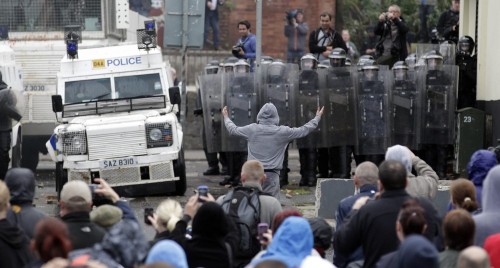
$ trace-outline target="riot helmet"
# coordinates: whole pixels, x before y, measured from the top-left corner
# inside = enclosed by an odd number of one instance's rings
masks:
[[[428,70],[436,70],[440,69],[440,65],[441,67],[443,63],[443,56],[438,52],[434,50],[428,52],[424,57]]]
[[[405,80],[407,79],[407,73],[409,68],[408,68],[407,64],[403,61],[397,61],[393,66],[392,68],[394,76],[394,78],[396,81]]]
[[[246,61],[242,59],[239,59],[234,65],[234,72],[237,73],[249,73],[250,71],[250,64]]]
[[[328,57],[330,61],[330,66],[335,67],[344,67],[347,56],[346,57],[346,52],[344,49],[340,48],[334,48]]]
[[[307,53],[301,58],[300,63],[300,69],[303,70],[313,70],[317,69],[318,61],[311,53]]]
[[[215,60],[211,61],[206,65],[204,69],[206,75],[207,74],[217,74],[219,70],[219,62]]]
[[[441,42],[439,45],[439,53],[443,58],[443,62],[449,62],[449,61],[452,57],[454,61],[454,53],[456,50],[455,46],[456,46],[455,42],[454,42],[450,40],[448,40]]]
[[[468,56],[472,55],[474,48],[475,44],[473,38],[471,37],[466,35],[461,37],[460,38],[458,42],[457,51],[458,54],[463,55],[468,55]]]
[[[378,74],[379,68],[377,62],[374,60],[365,60],[363,66],[361,67],[363,74],[365,80],[370,81],[374,81],[378,79]]]
[[[373,56],[369,55],[362,55],[359,59],[357,64],[358,68],[358,72],[362,72],[363,71],[362,67],[369,61],[373,61],[374,60]]]
[[[330,63],[328,59],[327,59],[320,61],[320,63],[318,65],[318,69],[328,69],[330,67]]]
[[[350,57],[346,57],[345,66],[351,66],[352,65],[351,58]]]
[[[284,77],[286,69],[286,65],[281,61],[279,60],[271,63],[268,68],[268,78],[271,80],[275,80],[278,78]]]
[[[261,64],[269,64],[275,61],[274,60],[271,56],[262,56],[261,59]]]
[[[407,66],[409,69],[413,69],[417,63],[417,57],[415,53],[412,53],[410,54],[406,57],[405,62]]]
[[[222,68],[225,73],[230,73],[234,72],[234,64],[239,60],[235,57],[227,57],[222,65]]]

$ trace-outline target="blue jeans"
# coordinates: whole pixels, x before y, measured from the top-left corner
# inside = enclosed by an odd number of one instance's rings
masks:
[[[427,19],[429,15],[433,12],[434,6],[432,5],[420,5],[419,8],[419,16],[420,24],[419,41],[428,42],[429,40],[429,30],[427,26]]]
[[[219,47],[219,18],[218,11],[217,9],[215,10],[207,10],[205,14],[205,22],[204,39],[204,43],[207,44],[207,40],[209,27],[212,28],[213,34],[213,43],[214,49],[218,49]]]
[[[287,53],[287,62],[290,63],[300,63],[300,61],[301,57],[305,54],[303,50],[288,50]]]

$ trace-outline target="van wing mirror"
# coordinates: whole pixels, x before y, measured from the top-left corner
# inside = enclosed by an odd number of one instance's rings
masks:
[[[63,111],[63,107],[62,96],[60,95],[52,95],[52,109],[54,113],[61,112]]]
[[[170,87],[169,89],[169,93],[170,103],[173,105],[177,104],[180,105],[181,103],[181,99],[180,88],[177,86],[173,87]]]

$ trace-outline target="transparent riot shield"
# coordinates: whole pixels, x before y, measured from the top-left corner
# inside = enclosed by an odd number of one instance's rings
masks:
[[[266,103],[271,102],[276,106],[280,120],[280,125],[285,125],[293,127],[296,127],[295,114],[295,107],[296,103],[295,99],[295,95],[298,79],[298,66],[295,64],[284,64],[282,65],[268,64],[267,73],[262,74],[263,78],[261,79],[264,83],[261,88],[260,97],[261,95],[260,101],[258,106],[261,107]]]
[[[15,124],[21,120],[24,109],[24,99],[21,91],[15,90],[11,88],[4,84],[0,84],[0,131],[4,131],[12,129]]]
[[[296,93],[296,122],[297,126],[302,126],[316,116],[317,108],[321,106],[323,102],[320,102],[319,81],[319,74],[314,70],[302,70],[299,74],[298,85],[298,89]],[[319,126],[305,137],[296,140],[297,147],[300,149],[307,148],[317,148],[320,144],[322,127]]]
[[[358,155],[369,155],[384,154],[386,149],[390,143],[390,126],[391,122],[389,114],[389,105],[391,84],[390,72],[381,70],[374,77],[370,77],[366,71],[358,74],[355,91],[357,108],[356,109],[356,136],[357,142],[355,150]]]
[[[443,56],[443,64],[446,65],[455,65],[456,57],[456,45],[454,44],[442,43],[444,44],[423,44],[419,43],[417,44],[416,45],[416,51],[417,61],[421,59],[423,59],[424,56],[431,51],[434,51],[439,52],[440,55]]]
[[[457,79],[458,67],[454,65],[442,65],[436,70],[422,69],[420,77],[421,83],[419,83],[421,92],[421,131],[420,144],[452,144],[455,136],[455,119],[456,101]]]
[[[393,82],[391,91],[392,95],[390,106],[390,111],[392,115],[391,134],[391,144],[397,144],[402,145],[414,150],[418,150],[418,138],[420,117],[419,113],[421,105],[420,104],[421,99],[417,87],[417,74],[412,70],[407,72],[407,76],[402,79],[394,76],[393,72],[391,78]]]
[[[229,118],[233,121],[235,125],[240,127],[257,122],[256,121],[256,117],[259,111],[260,107],[258,107],[258,94],[257,89],[254,85],[254,73],[230,73],[225,75],[223,86],[225,104],[224,105],[228,107]],[[225,127],[222,133],[222,151],[227,152],[239,152],[247,150],[247,141],[240,137],[234,136],[230,136]]]
[[[222,74],[207,74],[199,77],[201,98],[203,111],[203,116],[206,139],[207,147],[207,152],[221,152],[222,148],[221,142],[222,138],[221,133],[224,127],[223,124],[223,117],[221,113],[223,103],[222,86]]]
[[[350,67],[337,67],[335,68],[325,69],[324,78],[325,76],[325,87],[320,90],[320,93],[325,101],[325,110],[321,122],[326,123],[326,135],[329,142],[329,146],[336,146],[355,145],[355,125],[352,123],[355,122],[355,115],[354,78],[353,73],[354,69]]]

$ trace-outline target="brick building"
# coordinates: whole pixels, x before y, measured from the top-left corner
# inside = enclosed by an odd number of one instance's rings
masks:
[[[263,11],[262,34],[263,43],[262,47],[263,55],[269,55],[276,58],[286,59],[286,38],[283,32],[286,24],[285,17],[285,12],[293,9],[300,8],[304,9],[305,20],[308,24],[311,31],[319,27],[319,14],[324,11],[330,12],[333,16],[333,21],[335,21],[335,6],[336,0],[262,0]],[[229,50],[235,43],[239,36],[237,28],[237,23],[242,20],[249,20],[252,26],[252,33],[256,34],[256,5],[255,1],[245,0],[228,0],[224,6],[220,7],[219,13],[220,17],[219,19],[221,48]]]

